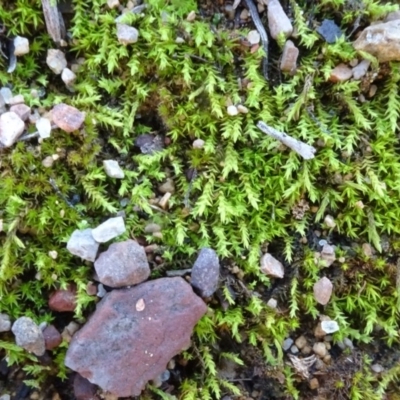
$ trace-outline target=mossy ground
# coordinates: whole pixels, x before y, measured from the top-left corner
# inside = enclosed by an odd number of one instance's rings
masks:
[[[294,77],[278,73],[280,50],[277,44],[270,43],[270,82],[261,75],[262,50],[251,52],[244,39],[249,28],[236,29],[217,8],[208,16],[209,6],[190,0],[149,0],[143,14],[127,14],[124,21],[139,29],[139,42],[124,48],[116,39],[116,10],[109,10],[103,0],[73,0],[73,13],[65,15],[70,41],[66,51],[70,62],[84,57],[72,94],[45,64],[46,49],[55,47],[46,33],[40,0],[21,0],[0,3],[0,20],[9,34],[30,37],[31,53],[19,59],[15,73],[6,74],[7,61],[0,57],[0,84],[10,86],[15,94],[23,93],[28,104],[43,111],[62,101],[87,113],[84,129],[71,135],[56,129],[49,140],[22,142],[0,152],[0,218],[4,221],[0,238],[0,310],[15,318],[26,314],[38,322],[56,322],[61,329],[70,319],[61,319],[47,308],[48,295],[52,290],[74,282],[78,288],[78,306],[74,318],[82,322],[94,307],[95,298],[86,294],[87,282],[92,279],[92,266],[78,261],[64,247],[74,229],[95,225],[123,210],[128,231],[118,241],[129,237],[159,245],[153,260],[153,277],[164,275],[166,270],[190,267],[202,246],[214,247],[222,261],[221,297],[209,302],[209,311],[196,328],[192,347],[180,357],[171,393],[151,386],[141,398],[219,399],[230,392],[234,398],[244,398],[256,390],[259,399],[286,398],[368,399],[399,398],[399,311],[400,153],[398,124],[400,111],[400,63],[376,65],[365,80],[333,84],[327,80],[333,67],[358,57],[347,35],[360,14],[362,26],[385,16],[396,7],[371,0],[349,2],[332,0],[285,2],[299,35],[294,40],[300,51],[299,69]],[[310,391],[306,379],[299,377],[280,347],[285,337],[303,334],[311,336],[321,313],[339,322],[340,330],[332,336],[335,343],[347,337],[353,340],[357,349],[350,355],[336,354],[327,373],[320,378],[320,390]],[[50,366],[14,345],[13,335],[2,334],[0,347],[9,364],[15,364],[26,372],[30,384],[43,388],[51,377],[67,378],[68,372],[62,364],[67,342],[53,352]],[[318,148],[315,159],[306,161],[260,132],[255,125],[260,120]],[[286,275],[282,281],[271,280],[259,271],[260,253],[266,248],[285,265]],[[313,23],[328,18],[337,20],[345,35],[334,44],[326,44],[313,30]],[[315,261],[315,251],[320,250],[315,230],[336,247],[338,261],[326,270]],[[163,150],[152,155],[141,154],[134,141],[143,132],[158,135],[166,142]],[[326,307],[319,306],[313,298],[313,284],[324,275],[334,283],[334,295]],[[157,211],[158,185],[168,177],[173,178],[176,188],[166,212]],[[126,174],[121,182],[104,175],[103,159],[118,159]],[[237,379],[222,378],[219,373],[224,358],[238,363]],[[72,209],[55,192],[48,179],[53,178],[66,198],[78,195],[80,200]],[[250,113],[231,117],[225,112],[228,103],[245,105]],[[162,225],[162,239],[143,232],[149,221]],[[374,375],[369,368],[370,362],[381,362],[385,369],[381,376]],[[189,12],[200,8],[204,17],[188,23],[185,19]],[[54,154],[61,156],[50,169],[42,166],[43,159]],[[369,80],[376,73],[377,94],[368,98]],[[373,257],[364,256],[360,246],[368,242],[376,249]],[[327,214],[333,216],[337,225],[331,230],[322,222]],[[278,299],[278,312],[265,306],[271,295]],[[199,138],[205,141],[204,149],[193,149],[192,141]],[[305,202],[310,208],[299,218],[298,210]],[[35,88],[43,95],[36,99],[30,94]],[[55,261],[48,253],[55,250],[59,255]],[[194,180],[187,177],[195,169],[198,175]],[[366,102],[357,99],[364,91]]]

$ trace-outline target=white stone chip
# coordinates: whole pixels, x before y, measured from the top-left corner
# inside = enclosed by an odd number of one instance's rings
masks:
[[[73,71],[68,68],[64,68],[61,75],[61,78],[63,81],[67,86],[71,86],[75,81],[76,79],[76,75]]]
[[[337,322],[335,321],[330,320],[328,321],[322,321],[321,323],[321,327],[323,331],[327,334],[330,334],[339,331],[339,326]]]
[[[239,112],[236,106],[232,105],[231,105],[227,107],[227,111],[228,115],[233,116],[239,115],[238,114]]]
[[[38,130],[39,134],[42,139],[50,137],[51,131],[51,123],[49,119],[41,117],[42,118],[39,118],[35,125],[37,130]]]
[[[25,54],[29,53],[29,41],[27,38],[19,36],[16,36],[13,41],[14,45],[14,55],[17,56],[25,55]]]
[[[117,37],[120,44],[126,45],[130,44],[135,43],[137,42],[139,33],[137,29],[128,25],[124,24],[117,23]]]
[[[258,44],[260,41],[260,35],[257,30],[252,30],[248,33],[247,38],[248,42],[252,45]]]
[[[67,62],[64,54],[62,51],[55,49],[48,49],[47,54],[46,62],[49,67],[54,73],[58,75],[61,74],[63,70],[67,67]]]
[[[123,179],[124,177],[124,172],[119,165],[117,161],[113,160],[104,160],[103,163],[104,168],[107,175],[112,178]]]
[[[74,255],[78,256],[84,260],[93,261],[95,260],[99,247],[99,243],[95,241],[92,235],[92,229],[89,228],[84,230],[75,230],[72,234],[67,244],[67,250]]]
[[[124,233],[126,229],[125,226],[124,219],[121,217],[113,217],[115,218],[110,218],[100,225],[92,230],[92,235],[96,242],[103,243],[108,241]]]
[[[4,147],[8,147],[12,146],[23,132],[25,128],[25,124],[19,116],[14,112],[4,112],[0,117],[0,145],[3,145]]]

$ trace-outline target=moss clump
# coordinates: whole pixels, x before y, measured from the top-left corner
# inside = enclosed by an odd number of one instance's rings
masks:
[[[196,328],[195,347],[184,354],[187,362],[197,368],[183,380],[177,392],[183,400],[219,398],[226,392],[242,393],[243,385],[219,377],[217,367],[223,357],[242,364],[233,344],[221,353],[222,338],[230,337],[232,342],[255,347],[269,365],[275,365],[286,376],[283,385],[287,394],[300,399],[293,368],[283,367],[282,340],[322,312],[339,322],[341,331],[333,336],[337,340],[348,337],[367,343],[378,337],[391,345],[399,345],[397,269],[387,262],[387,254],[373,261],[348,252],[347,241],[370,242],[381,253],[383,234],[393,243],[389,256],[396,257],[395,239],[400,232],[400,162],[398,139],[400,65],[393,62],[380,72],[377,95],[362,102],[357,99],[362,91],[368,91],[368,81],[351,81],[335,84],[326,81],[334,66],[358,57],[345,36],[333,44],[324,43],[307,25],[307,1],[290,2],[302,57],[296,76],[274,75],[270,83],[265,81],[260,71],[262,51],[251,52],[243,45],[244,31],[229,31],[206,20],[185,21],[186,14],[198,7],[194,1],[149,0],[143,14],[126,13],[121,21],[138,28],[140,41],[130,47],[121,46],[116,39],[116,10],[110,10],[100,1],[75,0],[69,29],[72,39],[68,50],[70,60],[83,57],[74,93],[70,94],[44,64],[46,50],[52,46],[45,30],[39,1],[20,0],[0,10],[0,18],[11,34],[27,35],[32,31],[30,54],[20,59],[13,75],[0,72],[0,83],[12,85],[14,93],[23,93],[29,106],[48,108],[62,100],[87,113],[84,129],[74,135],[55,130],[51,138],[39,143],[20,143],[1,152],[0,218],[5,226],[0,234],[0,310],[14,318],[27,314],[38,322],[55,320],[47,305],[48,291],[74,282],[78,289],[77,319],[86,316],[95,300],[85,293],[92,267],[77,261],[64,247],[73,229],[96,225],[105,217],[124,209],[128,237],[140,237],[159,245],[162,267],[154,268],[153,277],[168,269],[190,266],[199,247],[214,247],[225,264],[222,293],[229,307],[213,304]],[[318,1],[314,10],[314,19],[339,18],[347,32],[360,14],[365,21],[382,17],[395,7],[367,0],[351,7],[343,1]],[[319,149],[314,160],[307,162],[255,128],[259,119]],[[321,229],[346,261],[323,271],[314,260],[313,230]],[[285,263],[288,278],[277,288],[259,269],[260,251],[268,242],[274,255]],[[38,386],[47,369],[8,340],[0,343],[11,362],[21,363]],[[315,303],[311,287],[323,274],[333,278],[336,293],[324,311]],[[381,381],[363,374],[349,398],[358,399],[366,386],[372,394],[377,386],[382,393],[399,372],[391,369]],[[177,186],[166,213],[154,206],[157,186],[169,176]],[[164,138],[164,150],[142,155],[135,145],[136,137],[147,132]],[[126,172],[121,183],[105,176],[101,161],[109,158],[118,159]],[[55,353],[53,373],[65,378],[63,360],[66,344]],[[67,198],[79,195],[80,201],[72,209],[56,193],[48,179],[52,178]],[[250,112],[232,117],[225,112],[228,103],[245,105]],[[162,239],[143,232],[149,220],[163,226]],[[283,312],[276,312],[265,305],[272,293],[279,294]],[[51,169],[43,167],[42,159],[55,153],[60,156]],[[333,216],[337,227],[329,229],[322,223],[327,213]],[[193,149],[194,139],[204,139],[204,149]],[[32,87],[45,94],[38,98],[31,96]],[[276,65],[275,54],[270,53],[271,70]],[[152,392],[168,398],[160,389],[150,388]],[[5,59],[0,59],[1,71],[6,71]],[[300,238],[309,237],[308,245],[300,244]],[[188,171],[198,177],[188,181]],[[57,250],[56,261],[48,253]],[[384,331],[376,335],[376,325]],[[299,207],[305,210],[299,219]]]

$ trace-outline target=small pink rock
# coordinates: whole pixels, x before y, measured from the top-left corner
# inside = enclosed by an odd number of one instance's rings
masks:
[[[83,378],[78,372],[75,376],[73,385],[74,389],[74,393],[76,400],[96,400],[99,398],[96,394],[96,386],[90,382],[90,381],[85,378]]]
[[[314,284],[314,295],[315,299],[319,304],[326,305],[329,301],[331,297],[333,288],[333,284],[332,283],[328,278],[324,277]]]
[[[280,67],[282,71],[291,73],[295,72],[297,64],[297,60],[299,53],[299,51],[292,41],[288,40],[285,44],[283,51]]]
[[[337,82],[343,82],[348,80],[352,77],[353,73],[352,69],[347,66],[348,65],[342,63],[338,65],[331,71],[331,74],[329,80],[336,83]]]
[[[10,107],[10,111],[14,112],[24,121],[26,121],[27,120],[29,116],[31,111],[30,107],[22,103],[18,104],[17,104]]]
[[[49,325],[43,330],[43,334],[45,342],[45,346],[46,350],[51,350],[59,346],[62,342],[62,337],[61,335],[58,331],[53,325]]]
[[[276,278],[283,278],[284,276],[284,268],[281,262],[274,258],[271,254],[267,253],[266,252],[261,259],[261,271],[268,276]]]
[[[70,284],[66,290],[60,289],[51,294],[49,301],[49,308],[54,311],[63,312],[74,311],[76,306],[76,289]]]
[[[268,5],[268,23],[271,35],[274,39],[278,38],[279,34],[283,33],[285,37],[289,37],[293,31],[293,27],[289,19],[285,13],[279,1],[277,0],[269,0]]]
[[[10,111],[3,113],[0,117],[0,146],[8,147],[12,146],[23,132],[25,128],[25,124],[21,119],[15,112]]]
[[[61,103],[52,108],[52,118],[55,125],[66,132],[72,132],[78,130],[82,126],[85,117],[84,114],[74,107]]]

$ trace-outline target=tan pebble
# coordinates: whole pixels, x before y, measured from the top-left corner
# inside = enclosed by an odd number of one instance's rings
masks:
[[[356,207],[360,209],[363,209],[365,206],[362,201],[357,201],[355,204]]]
[[[56,260],[58,256],[58,252],[54,250],[52,250],[48,252],[49,257],[50,257],[55,260],[55,258]]]
[[[52,156],[48,156],[42,160],[42,165],[47,168],[49,168],[53,165],[54,161],[53,157]]]
[[[170,192],[166,192],[159,201],[158,204],[159,204],[161,208],[166,209],[168,207],[168,203],[170,198],[172,195]]]
[[[352,77],[353,73],[352,69],[350,68],[345,64],[341,63],[342,64],[337,65],[331,72],[329,79],[330,81],[335,83],[339,82],[343,82],[348,80]]]
[[[314,344],[313,349],[314,353],[319,357],[322,358],[326,356],[327,354],[327,350],[324,343],[322,342],[318,342]]]
[[[312,350],[312,348],[308,345],[307,345],[301,349],[301,353],[304,355],[308,355],[311,354]]]
[[[238,105],[237,108],[238,112],[243,114],[247,114],[249,112],[248,108],[242,105]]]
[[[159,239],[163,239],[163,235],[162,232],[155,232],[151,235]]]
[[[312,378],[309,383],[309,386],[311,390],[315,390],[315,389],[319,388],[319,382],[317,378]]]
[[[189,22],[193,22],[196,18],[196,13],[195,11],[191,11],[188,15],[186,19]]]
[[[332,359],[331,355],[329,354],[327,354],[324,358],[323,356],[323,360],[325,364],[330,364]]]
[[[249,17],[249,13],[247,9],[243,9],[240,15],[240,19],[245,20],[247,20]]]
[[[368,95],[370,98],[374,96],[376,93],[378,88],[377,85],[371,85]]]
[[[364,243],[362,246],[362,250],[364,255],[369,258],[373,255],[373,253],[371,245],[368,243]]]
[[[299,349],[303,349],[307,344],[307,340],[304,335],[302,335],[295,340],[295,344]]]

